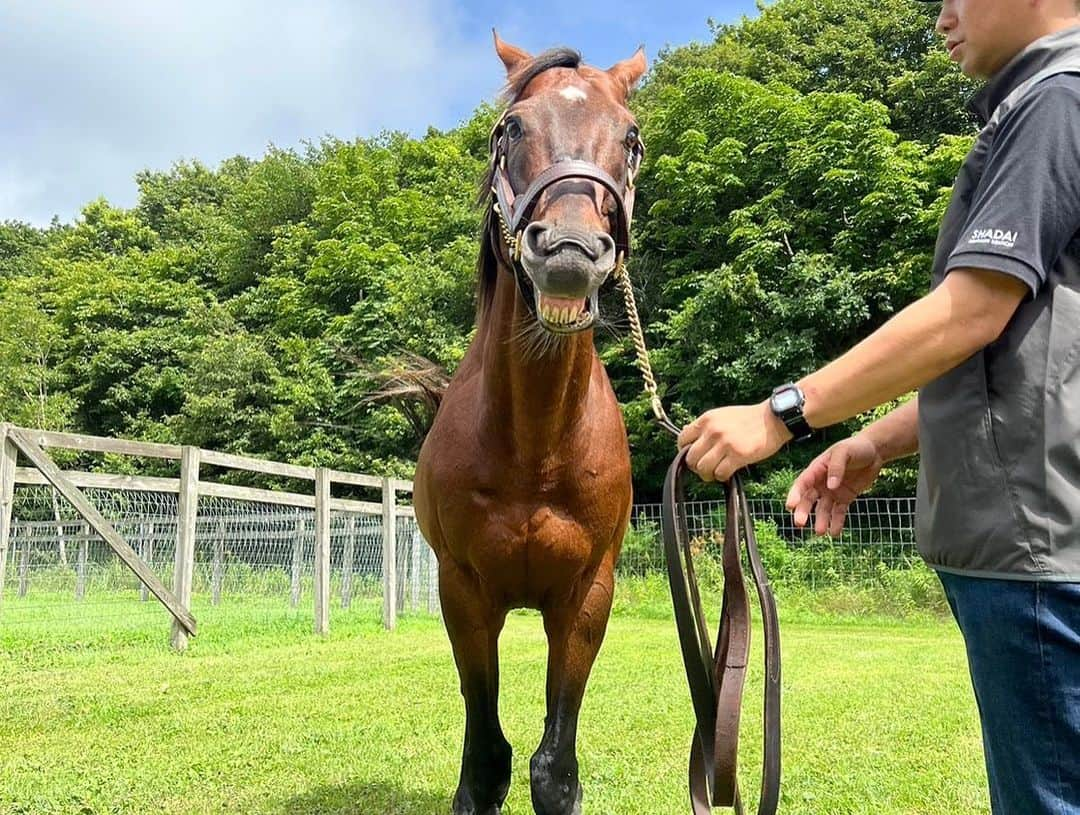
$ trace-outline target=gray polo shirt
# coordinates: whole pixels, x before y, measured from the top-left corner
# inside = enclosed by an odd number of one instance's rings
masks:
[[[938,239],[932,275],[935,288],[956,268],[987,269],[1014,276],[1031,289],[999,339],[919,391],[920,468],[917,535],[920,551],[931,566],[951,572],[1021,579],[1080,581],[1080,235],[1080,27],[1039,39],[1008,63],[972,101],[973,109],[987,124],[960,169]]]

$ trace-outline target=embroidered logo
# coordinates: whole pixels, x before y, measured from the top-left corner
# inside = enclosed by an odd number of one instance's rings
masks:
[[[969,244],[984,245],[989,245],[1006,248],[1013,248],[1017,239],[1017,231],[1009,231],[997,229],[975,229],[968,241]]]

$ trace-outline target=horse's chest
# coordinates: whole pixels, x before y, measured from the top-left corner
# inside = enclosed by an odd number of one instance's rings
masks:
[[[519,575],[519,590],[527,595],[553,581],[571,578],[593,565],[618,537],[626,509],[612,501],[612,492],[577,487],[571,501],[554,490],[549,494],[520,495],[507,490],[472,489],[459,505],[453,522],[446,527],[448,547],[455,556],[467,562],[480,576],[506,580],[509,575]]]
[[[607,502],[590,500],[593,496],[586,494],[574,496],[577,500],[570,502],[555,496],[538,495],[533,497],[507,495],[489,491],[475,491],[469,497],[469,502],[474,510],[471,517],[480,519],[478,533],[481,538],[501,541],[514,546],[530,545],[545,550],[555,550],[596,540],[606,542],[618,521],[619,512]]]

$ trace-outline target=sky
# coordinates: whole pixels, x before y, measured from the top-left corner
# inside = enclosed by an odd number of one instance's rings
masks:
[[[270,144],[289,149],[329,136],[347,140],[370,137],[391,129],[421,136],[429,126],[448,130],[467,120],[481,102],[494,100],[505,74],[492,46],[492,27],[505,40],[534,53],[561,44],[580,50],[588,63],[606,68],[644,46],[651,65],[661,47],[711,39],[707,19],[729,23],[758,13],[753,0],[715,0],[707,4],[681,0],[545,0],[539,3],[522,0],[304,0],[0,0],[0,220],[19,220],[44,227],[54,216],[71,223],[84,205],[100,196],[123,208],[136,204],[135,174],[143,169],[166,170],[179,160],[197,160],[212,167],[231,155],[262,156]]]

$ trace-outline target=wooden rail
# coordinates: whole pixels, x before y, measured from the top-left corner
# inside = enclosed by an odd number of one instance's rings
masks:
[[[166,606],[173,618],[172,644],[178,650],[184,649],[197,628],[190,606],[198,500],[202,496],[312,509],[315,513],[315,632],[324,635],[329,629],[330,512],[381,515],[384,534],[384,625],[392,629],[396,622],[396,517],[414,515],[411,507],[397,504],[397,493],[412,493],[413,482],[402,480],[274,461],[190,447],[22,428],[0,423],[0,602],[11,531],[14,485],[50,485],[62,494],[139,578],[145,588]],[[135,551],[82,493],[86,488],[156,492],[179,496],[174,584],[171,591],[162,585],[140,554]],[[59,470],[46,451],[51,448],[180,461],[181,471],[179,479]],[[200,468],[208,466],[312,482],[313,494],[243,487],[200,480]],[[332,497],[334,484],[380,490],[383,499],[379,503]],[[32,466],[16,467],[20,453]]]

